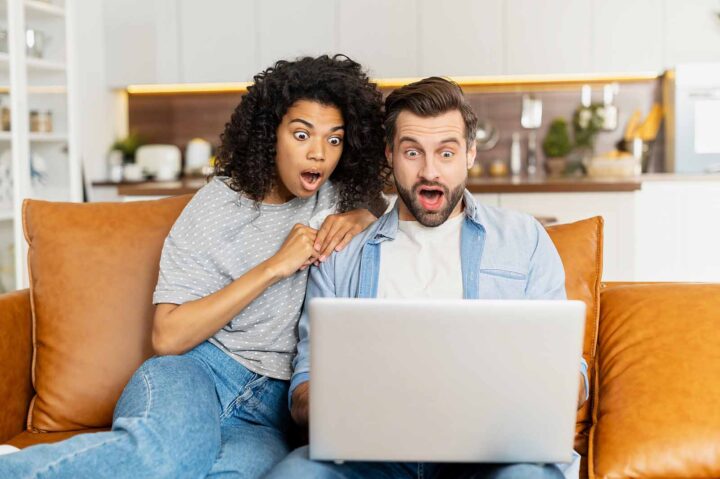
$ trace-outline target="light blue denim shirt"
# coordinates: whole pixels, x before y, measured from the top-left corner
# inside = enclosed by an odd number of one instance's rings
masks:
[[[467,189],[464,194],[464,221],[461,235],[461,265],[464,299],[566,299],[564,270],[559,254],[544,228],[531,216],[522,213],[488,206],[477,202]],[[394,240],[399,226],[398,201],[395,207],[351,241],[343,251],[332,255],[318,267],[311,269],[307,285],[305,304],[317,297],[343,297],[376,298],[381,256],[381,242]],[[309,345],[310,337],[308,311],[305,307],[299,322],[299,340],[293,364],[294,371],[290,387],[290,396],[298,385],[309,380]],[[586,395],[588,390],[587,363],[581,358],[581,372],[584,378]]]

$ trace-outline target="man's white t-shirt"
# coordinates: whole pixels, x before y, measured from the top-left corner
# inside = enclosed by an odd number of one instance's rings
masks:
[[[378,279],[378,298],[431,299],[463,299],[463,289],[460,250],[462,224],[465,216],[462,212],[436,227],[426,227],[416,221],[399,221],[399,226],[395,240],[381,243],[381,258]]]

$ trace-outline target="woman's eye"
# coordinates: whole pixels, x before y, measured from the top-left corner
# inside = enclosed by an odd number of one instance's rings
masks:
[[[328,141],[329,143],[334,146],[339,146],[341,143],[342,145],[342,138],[338,137],[332,137],[328,139]]]
[[[298,140],[303,141],[309,138],[309,136],[306,132],[302,131],[298,131],[293,133],[294,137]]]
[[[452,158],[454,155],[454,153],[450,151],[443,151],[441,154],[442,157],[445,158]]]

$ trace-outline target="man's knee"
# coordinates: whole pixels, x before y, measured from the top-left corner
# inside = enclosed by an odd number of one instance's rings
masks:
[[[299,479],[308,478],[313,478],[322,479],[326,478],[331,479],[341,478],[343,476],[333,470],[330,465],[322,462],[314,461],[309,458],[309,447],[305,446],[294,450],[284,459],[274,467],[266,477],[266,479],[281,479],[290,477]]]

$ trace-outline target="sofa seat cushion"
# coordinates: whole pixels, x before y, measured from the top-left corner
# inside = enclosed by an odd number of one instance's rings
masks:
[[[34,354],[32,376],[35,393],[28,417],[28,428],[34,431],[55,432],[110,426],[115,404],[128,380],[140,364],[152,354],[151,331],[153,313],[152,294],[157,281],[160,256],[165,237],[191,196],[183,196],[161,200],[120,203],[60,203],[26,200],[23,209],[23,219],[28,248],[29,277],[34,331]]]
[[[601,316],[596,363],[595,424],[592,429],[589,465],[591,477],[604,478],[630,477],[635,478],[720,478],[720,341],[720,285],[698,284],[647,284],[610,287],[603,290],[601,298]]]
[[[106,431],[110,429],[104,428],[98,429],[89,429],[73,431],[56,432],[48,433],[25,431],[19,434],[10,440],[8,444],[22,449],[31,446],[39,444],[53,443],[68,439],[78,434],[85,433],[90,433]]]

